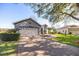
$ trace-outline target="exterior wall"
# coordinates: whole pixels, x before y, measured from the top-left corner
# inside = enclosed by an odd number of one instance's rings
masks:
[[[71,28],[68,28],[69,32],[71,32],[73,34],[79,34],[79,28],[75,27]]]
[[[65,34],[65,33],[68,34],[69,32],[68,33],[68,28],[65,28],[61,29],[57,29],[57,33],[58,32]]]
[[[48,34],[48,29],[46,24],[41,26],[42,30],[43,33],[41,34]]]
[[[41,27],[37,30],[39,31],[39,36],[41,33]]]
[[[79,34],[79,28],[77,27],[66,27],[68,28],[57,29],[57,33],[58,32],[65,34],[65,31],[67,35],[68,34],[71,32],[73,34]]]

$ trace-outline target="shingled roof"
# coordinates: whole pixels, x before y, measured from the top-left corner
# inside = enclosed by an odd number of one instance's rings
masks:
[[[31,18],[27,18],[29,19],[25,19],[20,21],[18,21],[13,24],[17,24],[25,21],[30,20],[34,22],[40,26],[41,26],[41,25]]]

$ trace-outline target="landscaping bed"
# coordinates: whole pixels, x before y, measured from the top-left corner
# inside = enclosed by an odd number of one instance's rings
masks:
[[[66,34],[56,34],[54,35],[58,37],[55,38],[51,40],[54,40],[65,44],[69,44],[70,45],[79,47],[79,36],[77,35],[71,35],[73,34],[69,35],[71,34],[64,35]]]

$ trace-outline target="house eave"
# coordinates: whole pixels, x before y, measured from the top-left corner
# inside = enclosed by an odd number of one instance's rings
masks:
[[[13,23],[14,25],[20,23],[24,21],[30,20],[34,22],[40,26],[42,26],[40,24],[35,21],[31,18],[27,19],[26,19],[19,21]]]

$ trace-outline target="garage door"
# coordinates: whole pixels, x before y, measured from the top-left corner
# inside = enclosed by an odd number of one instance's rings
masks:
[[[23,29],[19,31],[21,36],[34,36],[38,35],[38,29],[36,28],[26,28],[28,29]]]

